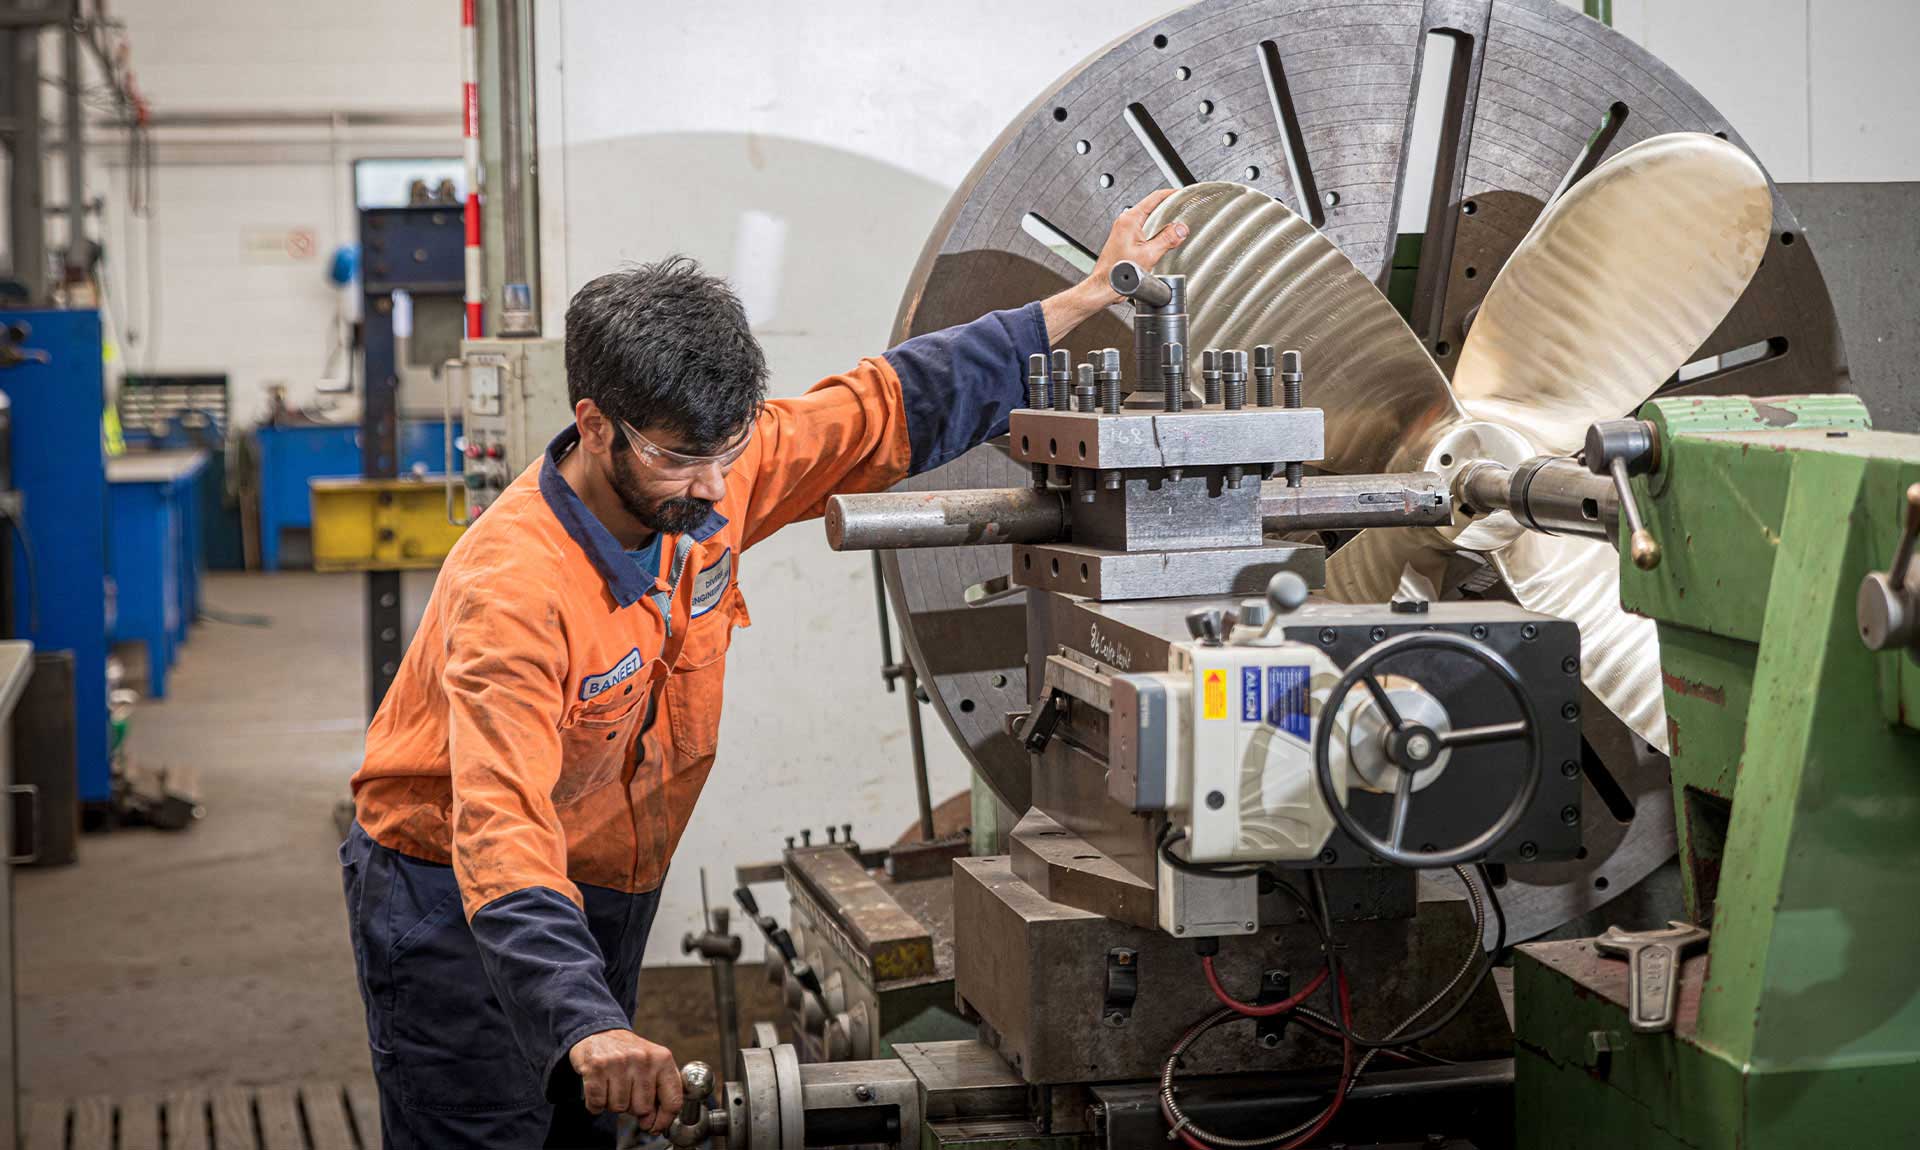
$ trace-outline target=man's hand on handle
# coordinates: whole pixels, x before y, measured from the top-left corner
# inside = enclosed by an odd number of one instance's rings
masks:
[[[683,1091],[680,1070],[669,1050],[623,1028],[594,1033],[571,1047],[568,1061],[582,1080],[586,1107],[593,1113],[627,1113],[635,1116],[643,1129],[656,1135],[665,1131],[679,1113]]]
[[[1187,237],[1188,229],[1184,223],[1176,223],[1148,237],[1143,230],[1148,217],[1174,190],[1161,188],[1117,217],[1092,271],[1082,282],[1042,302],[1050,343],[1057,345],[1074,328],[1101,310],[1123,298],[1111,288],[1108,276],[1116,263],[1129,259],[1148,272],[1168,253]]]

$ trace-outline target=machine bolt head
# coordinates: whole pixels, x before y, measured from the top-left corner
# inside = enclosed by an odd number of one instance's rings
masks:
[[[1422,761],[1428,758],[1433,752],[1434,748],[1432,739],[1424,733],[1417,733],[1407,739],[1405,747],[1408,756],[1416,761]]]
[[[1271,1050],[1277,1048],[1281,1042],[1281,1038],[1280,1034],[1273,1032],[1267,1032],[1260,1036],[1259,1041],[1263,1048]]]
[[[1562,706],[1561,713],[1563,718],[1569,721],[1573,721],[1578,719],[1580,712],[1579,703],[1570,701]]]
[[[874,1096],[871,1087],[865,1084],[858,1084],[854,1090],[854,1095],[856,1099],[862,1102],[870,1102]]]
[[[1573,760],[1565,760],[1561,765],[1560,769],[1563,776],[1567,778],[1572,778],[1577,777],[1580,768],[1578,763]]]
[[[1319,856],[1319,861],[1324,865],[1332,865],[1338,860],[1337,852],[1331,848],[1327,848],[1322,851]]]
[[[1387,635],[1386,628],[1377,626],[1371,629],[1369,634],[1372,641],[1377,643],[1383,641]]]
[[[1536,638],[1538,634],[1538,629],[1534,624],[1528,623],[1521,628],[1522,639],[1530,641]]]
[[[1571,675],[1578,674],[1580,668],[1578,658],[1569,656],[1563,660],[1562,667],[1564,673]]]
[[[1527,860],[1531,860],[1537,857],[1538,853],[1538,848],[1536,844],[1531,841],[1527,841],[1520,844],[1519,853],[1522,859]]]
[[[1577,806],[1567,804],[1560,813],[1562,821],[1569,826],[1576,825],[1580,822],[1580,812]]]
[[[1320,632],[1318,637],[1320,642],[1324,645],[1332,645],[1338,638],[1337,632],[1332,628],[1323,628]]]
[[[1471,631],[1472,637],[1477,640],[1485,640],[1488,635],[1488,628],[1484,625],[1475,625]]]
[[[1220,790],[1212,790],[1207,793],[1205,800],[1207,807],[1212,810],[1220,810],[1225,804],[1225,795]]]

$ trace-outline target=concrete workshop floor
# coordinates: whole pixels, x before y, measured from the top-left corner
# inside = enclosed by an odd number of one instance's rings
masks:
[[[127,829],[83,837],[77,866],[16,873],[21,1079],[25,1092],[43,1098],[233,1082],[268,1083],[315,1077],[338,1079],[368,1075],[363,1019],[345,927],[332,810],[362,754],[364,725],[363,579],[350,575],[214,573],[205,590],[206,605],[223,613],[264,615],[265,628],[207,621],[195,627],[169,682],[170,698],[138,705],[129,744],[140,764],[193,769],[207,816],[185,833]],[[430,573],[407,579],[407,602],[417,612],[432,585]]]
[[[363,1014],[354,979],[337,863],[333,808],[362,755],[364,726],[363,580],[351,575],[215,573],[206,587],[206,605],[224,615],[263,615],[267,627],[205,621],[195,627],[170,680],[170,698],[138,705],[129,744],[140,765],[195,770],[206,817],[185,833],[133,829],[84,836],[76,866],[15,872],[21,1088],[36,1099],[369,1077]],[[649,970],[643,988],[640,1029],[684,1058],[717,1059],[708,971],[698,966]],[[777,1002],[759,964],[742,964],[737,975],[743,1020],[777,1015]],[[431,590],[431,572],[407,575],[404,598],[415,621]]]

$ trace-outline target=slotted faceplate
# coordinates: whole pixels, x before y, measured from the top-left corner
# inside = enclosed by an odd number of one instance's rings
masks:
[[[1067,286],[1082,273],[1035,233],[1097,250],[1115,216],[1158,187],[1215,179],[1243,183],[1271,194],[1318,227],[1384,290],[1391,275],[1402,199],[1424,191],[1402,187],[1406,170],[1435,171],[1411,325],[1443,373],[1451,375],[1468,316],[1543,207],[1570,175],[1635,142],[1674,130],[1717,133],[1744,147],[1738,133],[1684,80],[1632,42],[1554,0],[1452,0],[1383,4],[1369,0],[1202,0],[1117,40],[1065,75],[1005,130],[957,191],[931,236],[903,299],[895,339],[970,320],[990,309],[1020,306]],[[1029,805],[1028,756],[1004,733],[1005,712],[1027,706],[1025,616],[1020,594],[969,609],[965,590],[1009,572],[1008,548],[897,551],[886,556],[887,589],[938,713],[995,791],[1018,812]],[[1775,189],[1769,254],[1744,296],[1694,359],[1761,345],[1769,355],[1692,385],[1715,394],[1829,391],[1845,381],[1845,361],[1827,290],[1793,213]],[[1515,939],[1542,933],[1631,886],[1673,851],[1672,826],[1588,819],[1590,858],[1530,877],[1515,867],[1503,892]],[[1406,154],[1427,34],[1449,35],[1455,59],[1435,163],[1410,163]],[[920,490],[1024,486],[1029,471],[989,445],[905,484]],[[1612,738],[1599,738],[1626,802],[1648,812],[1666,805],[1664,759],[1620,751]],[[1066,340],[1077,361],[1099,346],[1130,347],[1127,315],[1116,307]],[[1341,398],[1316,392],[1309,357],[1307,403],[1331,407]],[[1609,809],[1591,794],[1586,810]]]

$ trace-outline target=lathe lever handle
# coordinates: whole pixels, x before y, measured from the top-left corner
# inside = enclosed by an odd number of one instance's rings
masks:
[[[1909,486],[1906,492],[1907,512],[1903,533],[1898,545],[1889,575],[1893,591],[1903,590],[1906,574],[1910,567],[1915,548],[1916,536],[1920,536],[1920,482]]]
[[[711,1070],[704,1062],[694,1061],[685,1065],[681,1070],[683,1097],[681,1112],[668,1129],[667,1138],[671,1144],[684,1150],[705,1142],[710,1134],[709,1112],[705,1103],[712,1093],[714,1078]]]

